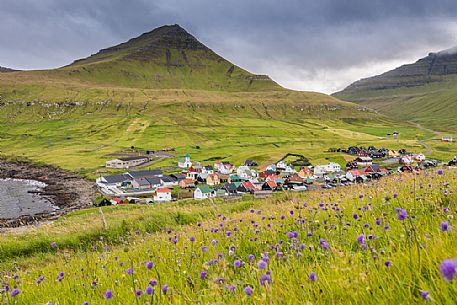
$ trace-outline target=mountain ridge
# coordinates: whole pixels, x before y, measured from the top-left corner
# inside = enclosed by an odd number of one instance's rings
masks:
[[[411,121],[436,130],[457,132],[457,123],[455,119],[457,112],[457,47],[429,54],[413,63],[403,65],[379,75],[362,79],[351,84],[341,91],[333,93],[333,97],[367,106],[395,119]]]

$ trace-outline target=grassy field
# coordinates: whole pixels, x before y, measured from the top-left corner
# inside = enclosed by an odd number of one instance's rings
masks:
[[[3,250],[2,257],[17,248],[40,250],[12,262],[4,261],[1,268],[8,271],[2,275],[3,286],[10,290],[1,294],[3,302],[11,304],[82,304],[87,301],[91,304],[185,304],[189,303],[216,304],[295,304],[299,303],[322,304],[408,304],[428,301],[438,304],[453,304],[457,293],[455,281],[450,281],[456,270],[440,273],[442,260],[455,258],[457,248],[455,224],[457,171],[446,168],[443,172],[432,171],[416,175],[397,175],[363,185],[347,187],[344,192],[337,190],[299,194],[286,194],[275,199],[225,203],[221,202],[189,203],[179,207],[172,203],[148,207],[104,207],[108,227],[105,236],[75,247],[79,243],[71,241],[75,231],[103,231],[97,210],[88,210],[69,215],[55,223],[28,233],[2,236],[2,247],[14,240],[18,246]],[[34,244],[34,237],[40,235],[47,236],[39,247]],[[126,213],[126,223],[120,223],[118,213]],[[178,208],[184,216],[175,215]],[[88,230],[82,223],[90,223]]]
[[[174,94],[168,91],[169,99],[153,102],[116,103],[112,102],[62,103],[40,102],[11,102],[3,104],[0,116],[0,151],[3,156],[26,158],[36,162],[52,164],[77,172],[91,178],[96,177],[108,159],[107,154],[130,150],[131,146],[141,149],[157,150],[169,147],[176,147],[176,157],[160,161],[152,166],[173,169],[179,156],[189,152],[194,160],[210,163],[214,160],[223,159],[239,164],[248,159],[253,159],[263,166],[281,159],[286,153],[297,153],[306,156],[315,164],[334,160],[343,161],[343,154],[323,152],[332,147],[347,147],[351,145],[373,145],[377,147],[404,148],[414,152],[420,152],[426,150],[418,141],[431,139],[434,135],[431,131],[419,129],[412,125],[394,122],[371,112],[358,110],[352,105],[339,102],[324,95],[308,93],[288,92],[215,94],[197,91],[182,92]],[[456,144],[440,144],[441,150],[435,150],[431,156],[447,160],[453,153]],[[386,135],[396,130],[402,133],[398,141]]]

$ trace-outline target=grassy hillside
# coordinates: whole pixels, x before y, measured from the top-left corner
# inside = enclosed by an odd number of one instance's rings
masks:
[[[334,95],[341,99],[358,103],[376,110],[392,118],[411,121],[436,130],[453,133],[457,133],[457,123],[455,119],[457,116],[457,76],[447,76],[440,81],[416,87],[403,87],[399,88],[382,90],[344,91]]]
[[[22,71],[3,75],[0,79],[0,88],[4,88],[13,83],[21,90],[47,91],[49,87],[54,87],[54,82],[63,83],[69,87],[76,85],[85,87],[89,83],[93,86],[101,85],[145,89],[167,89],[172,88],[210,90],[238,91],[283,90],[266,75],[254,75],[229,62],[204,45],[178,25],[160,27],[124,43],[102,50],[87,58],[75,61],[73,64],[57,69],[41,71]],[[24,80],[32,84],[32,88],[23,85]]]
[[[3,102],[0,113],[0,150],[3,155],[25,157],[37,162],[49,163],[93,177],[109,158],[107,154],[128,150],[133,146],[139,149],[156,150],[171,147],[176,148],[176,158],[166,159],[153,165],[171,169],[176,165],[178,156],[189,152],[194,160],[210,163],[214,160],[226,159],[238,164],[252,158],[262,165],[277,161],[288,153],[298,153],[310,158],[313,163],[327,162],[327,158],[345,164],[342,153],[323,153],[331,147],[347,147],[351,145],[371,145],[398,148],[405,147],[409,150],[418,152],[425,150],[418,141],[432,138],[434,134],[406,124],[402,125],[354,106],[321,94],[293,92],[289,91],[249,93],[226,93],[202,91],[165,90],[163,91],[147,91],[152,101],[114,102]],[[388,136],[394,129],[401,132],[400,140],[394,140]],[[446,159],[452,153],[435,150],[436,156]]]
[[[411,121],[433,129],[448,132],[457,132],[457,124],[455,120],[457,113],[457,55],[454,50],[432,53],[414,63],[405,65],[379,75],[360,80],[355,82],[340,92],[335,93],[334,96],[344,100],[355,102],[372,108],[395,119]]]
[[[104,208],[108,228],[104,229],[96,209],[71,214],[55,223],[27,233],[13,233],[1,237],[2,251],[3,286],[8,292],[2,294],[4,302],[23,304],[82,304],[87,301],[91,304],[184,304],[192,303],[213,304],[359,304],[397,304],[429,302],[440,304],[453,304],[457,293],[454,270],[440,274],[440,264],[447,259],[455,259],[457,248],[455,224],[456,172],[450,169],[442,173],[430,172],[419,175],[397,175],[371,183],[338,190],[292,194],[266,200],[246,199],[242,201],[225,203],[219,201],[193,202],[147,206],[117,206]],[[119,215],[124,213],[127,221],[119,222]],[[10,260],[11,252],[16,259]]]

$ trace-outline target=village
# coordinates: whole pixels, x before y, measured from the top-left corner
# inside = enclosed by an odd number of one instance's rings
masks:
[[[412,172],[439,165],[439,161],[432,159],[427,160],[425,154],[412,154],[403,149],[397,150],[381,149],[351,146],[347,149],[338,150],[354,158],[343,167],[335,161],[320,165],[296,167],[283,160],[267,166],[262,170],[258,170],[258,164],[252,160],[247,160],[242,164],[237,166],[227,161],[218,161],[211,164],[203,165],[199,162],[191,160],[189,153],[181,157],[177,163],[180,172],[165,174],[159,169],[135,170],[128,171],[122,174],[99,177],[96,181],[101,193],[108,198],[101,203],[105,205],[127,203],[156,203],[187,199],[201,200],[212,198],[236,199],[241,197],[245,194],[250,194],[257,198],[264,198],[272,196],[274,192],[287,191],[299,192],[318,188],[325,189],[357,183],[361,183],[374,179],[378,179],[391,174],[405,172]],[[149,162],[143,157],[124,157],[105,162],[107,167],[130,169],[135,169],[140,162]],[[455,165],[457,161],[455,157],[448,165]]]

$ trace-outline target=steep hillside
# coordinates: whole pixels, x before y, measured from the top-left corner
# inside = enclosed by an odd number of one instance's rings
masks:
[[[20,72],[14,75],[15,78],[39,78],[42,83],[55,81],[69,83],[81,82],[85,84],[108,86],[115,86],[144,89],[190,89],[236,91],[282,90],[282,88],[265,75],[255,75],[244,70],[226,60],[201,43],[194,37],[178,25],[158,27],[150,32],[143,34],[124,43],[102,50],[84,59],[77,60],[70,65],[58,69],[43,71]]]
[[[457,123],[454,119],[457,115],[457,49],[454,48],[436,53],[432,53],[412,64],[405,65],[377,76],[360,80],[352,84],[343,90],[334,94],[335,97],[365,105],[397,119],[413,121],[434,129],[446,131],[457,131]]]

